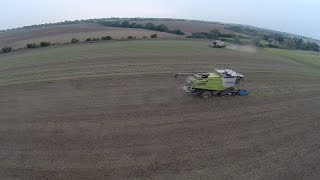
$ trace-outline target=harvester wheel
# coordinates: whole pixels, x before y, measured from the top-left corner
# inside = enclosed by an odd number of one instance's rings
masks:
[[[204,91],[201,93],[201,97],[204,99],[207,99],[211,97],[211,95],[212,95],[210,91]]]
[[[220,91],[220,96],[227,96],[229,94],[225,91],[221,92]]]

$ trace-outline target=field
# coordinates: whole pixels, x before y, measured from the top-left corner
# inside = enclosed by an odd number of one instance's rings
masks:
[[[116,39],[127,39],[128,36],[132,36],[140,39],[145,36],[149,38],[153,34],[157,34],[159,39],[181,39],[185,37],[185,35],[179,35],[144,29],[132,28],[109,27],[96,24],[91,24],[87,23],[85,24],[78,24],[56,25],[46,26],[27,29],[12,30],[5,32],[0,32],[0,48],[10,46],[16,49],[23,48],[29,43],[39,43],[43,41],[58,44],[68,43],[72,38],[76,38],[80,40],[80,41],[84,41],[88,38],[100,38],[104,36],[111,36]],[[186,35],[190,35],[195,32],[208,32],[214,29],[218,29],[220,31],[224,33],[233,33],[238,34],[238,33],[225,29],[224,30],[225,25],[218,23],[214,23],[199,21],[181,21],[172,19],[170,20],[159,19],[150,20],[130,21],[132,23],[144,24],[148,23],[152,23],[156,25],[164,24],[170,29],[179,29],[183,31]],[[240,34],[244,37],[246,35]]]
[[[290,50],[278,49],[274,49],[268,48],[267,51],[280,56],[290,59],[296,62],[296,63],[300,63],[308,66],[313,69],[318,71],[320,67],[320,54],[319,52],[309,51],[298,51]]]
[[[320,175],[320,110],[319,60],[319,55],[309,53],[257,49],[252,51],[207,48],[207,41],[173,40],[137,40],[133,41],[91,43],[65,46],[55,46],[32,50],[24,50],[13,53],[0,55],[0,177],[4,179],[188,179],[317,179]],[[206,100],[186,95],[179,89],[185,77],[174,79],[174,73],[182,72],[210,71],[214,68],[231,68],[245,75],[245,80],[242,87],[250,91],[249,96],[239,97],[216,97]],[[306,60],[310,55],[313,62]]]
[[[117,39],[125,38],[125,39],[129,36],[133,36],[137,38],[142,38],[143,36],[150,37],[151,34],[157,34],[159,38],[179,38],[180,36],[172,34],[155,31],[143,29],[133,29],[112,27],[108,27],[100,25],[94,24],[70,24],[68,25],[56,25],[37,28],[23,30],[7,31],[9,32],[0,33],[0,47],[11,46],[14,48],[21,48],[25,47],[29,43],[39,43],[42,41],[48,41],[54,43],[63,43],[70,42],[71,38],[76,38],[82,41],[86,40],[88,38],[100,38],[104,36],[111,36]]]

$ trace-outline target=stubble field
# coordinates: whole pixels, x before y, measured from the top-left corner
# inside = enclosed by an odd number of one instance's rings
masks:
[[[68,25],[56,25],[40,27],[36,28],[26,29],[11,31],[0,33],[0,47],[10,46],[16,49],[19,48],[25,48],[28,43],[32,43],[49,42],[57,44],[70,43],[72,38],[76,38],[80,40],[80,41],[84,41],[88,38],[99,38],[106,36],[110,36],[115,39],[127,39],[128,36],[132,36],[138,38],[143,38],[145,35],[148,39],[153,34],[157,34],[159,38],[182,38],[182,36],[173,34],[156,31],[149,30],[145,29],[129,28],[109,27],[104,26],[96,24],[70,24]]]
[[[207,47],[207,42],[201,41],[171,40],[138,40],[121,42],[85,44],[44,48],[4,55],[0,56],[0,177],[7,179],[138,179],[146,178],[165,179],[297,179],[319,178],[320,173],[320,122],[319,67],[282,55],[287,53],[265,50],[246,52],[228,49],[212,49]],[[211,71],[215,68],[231,68],[245,75],[245,80],[242,87],[250,91],[249,96],[239,97],[216,97],[206,100],[186,95],[179,89],[185,77],[174,79],[175,72],[186,72]]]

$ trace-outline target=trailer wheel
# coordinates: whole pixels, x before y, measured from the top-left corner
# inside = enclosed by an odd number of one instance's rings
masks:
[[[211,97],[212,93],[211,95],[211,92],[207,91],[203,91],[201,94],[201,96],[203,99],[207,99]]]

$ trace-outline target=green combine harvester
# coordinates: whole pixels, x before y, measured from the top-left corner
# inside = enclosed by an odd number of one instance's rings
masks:
[[[191,94],[200,95],[201,97],[206,99],[212,96],[221,96],[238,95],[243,96],[249,93],[245,90],[240,89],[240,82],[243,81],[244,76],[241,74],[234,71],[230,69],[222,69],[220,70],[216,70],[210,73],[199,73],[193,74],[186,79],[186,84],[182,88],[186,93]],[[181,75],[190,75],[190,73],[180,73],[175,75],[176,78]]]

